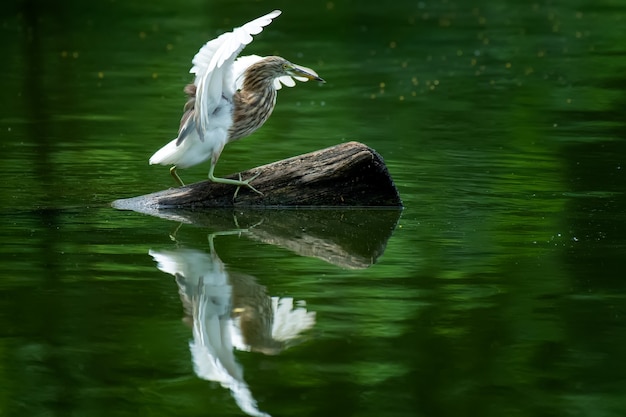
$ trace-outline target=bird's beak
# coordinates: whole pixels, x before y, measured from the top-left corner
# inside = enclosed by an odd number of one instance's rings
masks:
[[[302,81],[313,80],[321,82],[325,82],[315,71],[309,68],[293,64],[292,65],[291,72],[293,77]]]

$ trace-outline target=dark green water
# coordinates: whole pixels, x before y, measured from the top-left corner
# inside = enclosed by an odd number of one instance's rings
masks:
[[[156,1],[30,1],[5,3],[0,14],[2,64],[0,68],[1,107],[0,266],[0,416],[235,416],[239,415],[310,416],[622,416],[626,407],[626,277],[626,172],[626,4],[621,1],[376,2]],[[176,134],[191,57],[209,38],[278,7],[285,12],[244,52],[279,55],[314,69],[328,81],[323,87],[310,83],[280,91],[275,114],[257,134],[227,147],[215,171],[218,176],[355,139],[371,146],[384,157],[405,204],[404,212],[217,211],[171,220],[111,209],[109,202],[174,186],[166,167],[147,165],[148,157]],[[294,301],[292,338],[279,341],[268,322],[272,300]],[[207,164],[180,172],[189,183],[206,178]],[[238,342],[231,331],[236,321],[247,339]],[[201,323],[215,338],[203,345]],[[259,313],[242,325],[247,312]]]

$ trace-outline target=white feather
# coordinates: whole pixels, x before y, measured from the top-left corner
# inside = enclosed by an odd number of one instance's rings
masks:
[[[274,312],[274,320],[272,326],[272,336],[275,340],[286,341],[296,338],[303,332],[315,326],[316,316],[315,312],[308,312],[305,307],[305,303],[302,301],[299,306],[294,308],[294,298],[286,297],[281,298],[277,297],[272,297],[272,308]]]
[[[196,75],[194,83],[197,87],[196,100],[196,122],[200,132],[208,129],[212,114],[220,104],[223,96],[230,100],[235,92],[235,86],[232,69],[232,64],[241,50],[253,40],[252,36],[261,32],[265,26],[269,25],[273,19],[281,14],[278,9],[270,13],[245,24],[206,43],[194,57],[192,61],[193,65],[190,71]]]
[[[149,160],[149,164],[174,165],[180,168],[187,168],[201,163],[219,155],[228,141],[228,131],[232,123],[232,118],[231,113],[232,107],[232,103],[224,103],[220,111],[213,115],[210,128],[204,132],[204,138],[200,138],[198,130],[194,129],[189,129],[184,140],[181,142],[177,137],[156,152]]]

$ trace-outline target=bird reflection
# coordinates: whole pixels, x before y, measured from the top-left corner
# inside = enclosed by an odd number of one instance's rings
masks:
[[[214,234],[209,239],[210,253],[194,249],[178,248],[171,250],[150,250],[149,253],[157,263],[158,269],[175,277],[182,303],[193,332],[193,339],[189,344],[195,372],[202,379],[218,382],[224,387],[229,389],[241,410],[252,416],[270,416],[259,409],[243,377],[243,369],[236,360],[233,350],[256,351],[266,354],[278,354],[292,343],[306,330],[312,328],[315,322],[315,313],[307,311],[303,302],[294,304],[293,298],[270,297],[265,287],[257,283],[255,277],[228,271],[214,249]]]

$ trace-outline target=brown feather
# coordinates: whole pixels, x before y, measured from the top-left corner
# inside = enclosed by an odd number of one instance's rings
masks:
[[[181,118],[179,129],[179,134],[187,121],[195,112],[195,106],[196,94],[197,88],[195,84],[191,83],[184,86],[184,92],[187,94],[188,98],[184,106],[184,112]]]
[[[236,92],[233,98],[234,102],[233,123],[229,132],[229,142],[242,138],[251,134],[265,123],[271,114],[275,105],[277,93],[272,83],[276,77],[283,75],[283,64],[285,60],[279,57],[270,56],[263,59],[250,66],[244,73],[244,83],[241,90]]]

